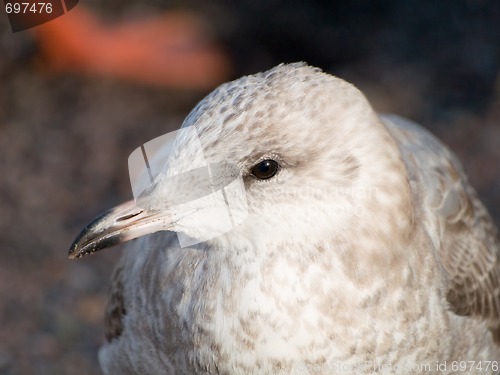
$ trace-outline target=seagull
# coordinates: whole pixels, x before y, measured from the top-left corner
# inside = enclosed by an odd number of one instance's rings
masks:
[[[415,123],[397,116],[376,114],[363,94],[351,84],[303,63],[292,63],[223,84],[201,101],[186,118],[181,129],[196,129],[204,158],[237,166],[248,209],[245,219],[222,234],[209,205],[161,204],[170,176],[202,161],[191,137],[179,137],[154,184],[142,194],[142,199],[120,205],[91,222],[73,242],[68,257],[75,259],[135,238],[123,249],[124,253],[112,277],[110,297],[105,316],[106,344],[99,350],[99,361],[104,374],[371,374],[375,372],[404,373],[499,373],[500,353],[500,244],[496,227],[469,182],[457,158],[431,134]],[[196,186],[196,179],[178,179],[173,189],[181,195]],[[179,243],[180,233],[197,240],[187,247]]]

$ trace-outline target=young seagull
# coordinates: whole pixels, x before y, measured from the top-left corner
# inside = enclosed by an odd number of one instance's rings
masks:
[[[434,137],[418,125],[395,116],[377,116],[361,92],[349,83],[304,64],[289,64],[222,85],[198,104],[187,118],[182,127],[195,126],[207,160],[226,160],[239,168],[249,210],[246,219],[229,232],[189,247],[180,247],[175,231],[200,239],[217,225],[201,207],[196,211],[163,205],[159,210],[148,206],[148,199],[157,202],[167,184],[155,184],[146,195],[140,209],[132,201],[114,209],[92,222],[74,242],[69,253],[71,259],[141,236],[128,247],[112,278],[112,290],[106,317],[106,343],[98,355],[104,374],[290,374],[371,373],[383,370],[404,373],[449,373],[458,371],[453,361],[474,361],[483,365],[483,373],[497,373],[500,356],[500,287],[499,244],[496,227],[470,185],[457,159]],[[169,176],[176,170],[187,170],[196,157],[191,138],[180,139],[162,174]],[[175,187],[188,192],[189,185]]]

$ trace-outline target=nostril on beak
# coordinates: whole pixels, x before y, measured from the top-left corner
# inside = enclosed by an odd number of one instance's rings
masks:
[[[125,221],[132,218],[137,216],[141,214],[144,211],[142,210],[138,210],[138,211],[133,213],[127,214],[123,216],[119,217],[114,221],[118,222]]]

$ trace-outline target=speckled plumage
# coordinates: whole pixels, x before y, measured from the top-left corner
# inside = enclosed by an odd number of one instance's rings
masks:
[[[98,356],[105,374],[295,374],[372,373],[382,369],[402,373],[465,373],[453,370],[452,361],[500,361],[499,241],[492,221],[474,193],[454,156],[428,132],[416,125],[394,116],[378,116],[354,86],[303,64],[291,64],[224,84],[202,101],[187,118],[183,126],[196,126],[207,158],[230,160],[240,167],[245,184],[249,209],[248,220],[227,234],[188,248],[180,248],[174,233],[162,232],[139,239],[129,245],[114,275],[111,298],[106,321],[108,342]],[[283,168],[271,180],[259,181],[248,174],[252,165],[267,157],[277,160]],[[193,162],[188,143],[180,146],[171,167]],[[168,228],[196,237],[200,230],[187,224],[177,223]]]

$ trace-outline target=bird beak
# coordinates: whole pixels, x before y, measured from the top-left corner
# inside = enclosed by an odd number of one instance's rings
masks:
[[[100,250],[152,233],[163,230],[167,230],[172,226],[173,222],[172,218],[167,213],[158,211],[149,211],[145,209],[137,207],[134,201],[130,201],[112,209],[93,220],[77,237],[72,244],[69,251],[69,259],[77,259]]]

